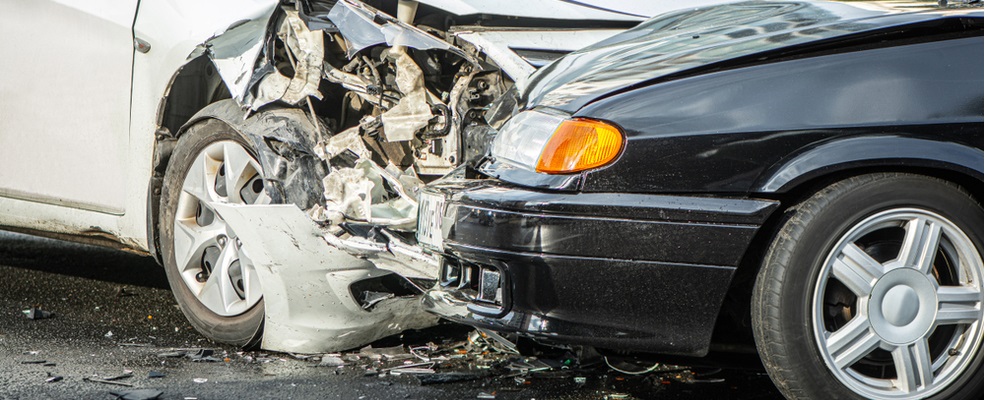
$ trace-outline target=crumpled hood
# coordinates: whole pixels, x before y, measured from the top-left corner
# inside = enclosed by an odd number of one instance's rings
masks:
[[[681,11],[659,16],[625,32],[561,58],[533,75],[521,93],[520,108],[548,107],[573,113],[597,98],[674,74],[745,56],[776,50],[780,48],[939,17],[938,13],[905,13],[928,8],[935,3],[907,7],[882,3],[841,3],[814,1],[750,1]]]

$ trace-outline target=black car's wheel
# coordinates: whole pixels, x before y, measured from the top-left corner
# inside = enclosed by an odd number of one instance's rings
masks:
[[[255,152],[243,137],[225,124],[216,120],[206,120],[193,126],[180,138],[165,175],[161,199],[160,246],[163,261],[170,285],[181,309],[190,322],[199,332],[215,341],[240,346],[250,346],[259,340],[264,314],[261,286],[252,263],[239,252],[241,243],[235,234],[213,210],[210,203],[263,204],[271,201],[264,191],[261,166],[256,159]]]
[[[792,398],[982,398],[983,207],[958,186],[939,180],[910,174],[870,174],[834,183],[792,209],[767,253],[753,293],[752,313],[757,346],[770,376],[785,395]]]

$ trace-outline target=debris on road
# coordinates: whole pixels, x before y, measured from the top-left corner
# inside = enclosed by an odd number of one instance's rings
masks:
[[[111,391],[110,394],[114,396],[119,400],[150,400],[159,399],[162,394],[163,396],[163,391],[152,389],[134,389],[136,390],[115,391]]]
[[[19,362],[22,364],[44,364],[48,362],[45,360],[26,360]]]
[[[129,383],[102,379],[98,378],[88,377],[84,377],[82,381],[97,383],[122,386],[128,387],[132,387],[133,385]]]
[[[134,296],[137,294],[135,293],[127,290],[125,286],[119,286],[117,290],[116,297],[127,297]]]
[[[337,356],[331,356],[327,355],[322,357],[321,361],[318,366],[325,367],[339,367],[347,365],[346,361],[341,358]]]
[[[52,383],[62,381],[64,378],[61,376],[52,376],[46,379],[46,383]]]
[[[114,381],[122,379],[129,378],[133,376],[133,371],[127,370],[126,370],[122,373],[117,375],[102,377],[99,379],[106,381]]]
[[[713,377],[714,371],[701,375],[694,374],[690,368],[644,360],[602,355],[590,348],[539,345],[531,342],[525,342],[519,347],[515,336],[505,337],[494,332],[482,330],[462,331],[455,334],[460,336],[402,338],[396,346],[393,341],[378,342],[355,351],[329,354],[302,360],[312,362],[315,367],[330,367],[335,374],[355,373],[360,376],[382,379],[393,378],[382,382],[398,382],[406,376],[405,381],[418,384],[422,386],[480,381],[484,391],[477,393],[477,399],[493,399],[512,396],[504,394],[547,385],[558,390],[588,390],[597,389],[600,398],[615,399],[637,399],[632,393],[649,393],[666,390],[669,384],[722,383]],[[249,363],[248,356],[240,356]],[[256,357],[267,357],[261,353]]]
[[[28,319],[37,320],[42,319],[46,319],[54,317],[55,315],[53,312],[42,310],[38,308],[33,308],[32,308],[22,311]]]
[[[220,362],[224,360],[212,356],[215,354],[215,350],[211,349],[197,348],[191,349],[172,349],[172,351],[158,354],[158,357],[165,358],[186,358],[190,359],[194,362]]]
[[[153,371],[153,370],[148,372],[148,378],[152,379],[157,378],[163,378],[167,375],[163,373],[158,371]]]
[[[208,382],[208,379],[206,378],[195,378],[194,377],[193,382],[198,383],[204,383]]]

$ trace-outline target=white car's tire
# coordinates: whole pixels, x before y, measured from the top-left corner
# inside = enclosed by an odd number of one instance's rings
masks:
[[[239,252],[240,241],[235,234],[210,207],[210,203],[264,204],[271,202],[263,189],[262,168],[248,141],[226,124],[214,119],[206,119],[192,126],[180,137],[169,163],[162,188],[160,222],[160,251],[169,282],[180,308],[189,321],[200,333],[217,342],[246,347],[253,347],[261,339],[264,311],[261,286],[251,262]]]
[[[788,398],[891,398],[980,399],[982,391],[983,210],[981,204],[958,186],[942,180],[912,174],[886,173],[858,176],[832,184],[790,209],[765,258],[753,292],[752,315],[757,346],[769,375]]]

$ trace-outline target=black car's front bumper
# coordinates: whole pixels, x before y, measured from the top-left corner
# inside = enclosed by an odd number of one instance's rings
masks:
[[[422,230],[442,239],[435,249],[443,254],[439,286],[425,297],[425,308],[448,318],[475,326],[600,347],[692,355],[705,355],[721,303],[736,267],[758,228],[778,205],[774,201],[734,198],[615,194],[542,192],[512,187],[495,180],[445,179],[427,187],[423,198],[440,199],[441,205],[422,203]]]

